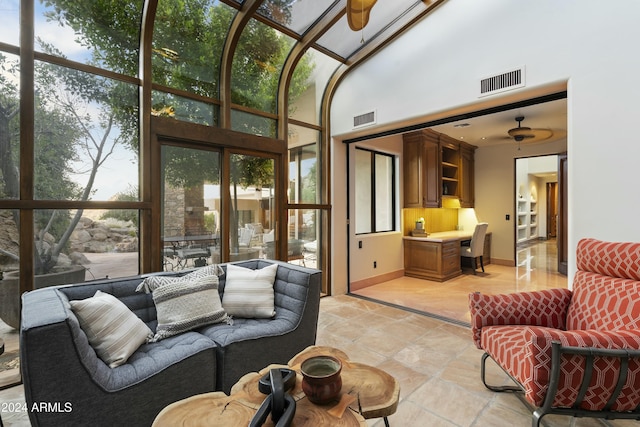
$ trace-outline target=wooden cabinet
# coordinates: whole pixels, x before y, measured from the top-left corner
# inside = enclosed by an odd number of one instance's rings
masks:
[[[455,197],[460,199],[461,207],[474,207],[474,153],[475,147],[428,129],[404,134],[403,158],[404,208],[411,208],[421,207],[426,208],[433,208],[442,207],[442,199],[448,197]]]
[[[475,200],[474,165],[474,158],[475,146],[461,143],[460,148],[459,184],[460,191],[459,194],[460,203],[462,208],[470,208],[474,207]]]
[[[438,281],[445,281],[461,274],[460,251],[460,242],[457,240],[445,242],[434,242],[414,240],[404,240],[404,261],[405,275],[412,277],[423,278]]]
[[[448,240],[438,241],[431,241],[426,239],[404,238],[404,273],[406,276],[419,278],[442,282],[458,276],[462,274],[461,261],[461,240],[469,239],[469,236],[462,238],[452,238]],[[483,260],[486,267],[491,261],[491,232],[485,235]]]
[[[438,133],[431,131],[420,131],[404,135],[403,158],[403,172],[404,204],[405,208],[428,207],[438,208],[441,204],[440,193],[439,161],[440,163]]]

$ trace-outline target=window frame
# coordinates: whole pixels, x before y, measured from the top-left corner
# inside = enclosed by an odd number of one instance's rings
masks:
[[[389,232],[394,232],[398,230],[397,217],[398,214],[397,209],[397,160],[398,156],[396,155],[362,147],[355,147],[356,153],[353,155],[357,155],[358,150],[362,152],[368,152],[370,155],[370,199],[371,203],[370,207],[370,227],[369,231],[357,231],[357,223],[355,234],[357,236]],[[390,222],[391,226],[389,229],[377,230],[377,213],[379,205],[377,201],[376,183],[377,177],[376,158],[380,156],[390,159],[391,172],[390,175],[391,181],[389,199],[389,210],[391,214]],[[357,162],[354,166],[354,188],[357,192],[358,182]],[[358,204],[354,205],[356,222],[358,218]]]

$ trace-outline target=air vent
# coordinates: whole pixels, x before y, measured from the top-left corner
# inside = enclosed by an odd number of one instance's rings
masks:
[[[482,79],[480,81],[480,97],[502,92],[516,88],[525,86],[525,68],[523,67],[518,69]]]
[[[353,121],[353,127],[356,128],[376,123],[376,111],[374,110],[369,112],[354,116]]]

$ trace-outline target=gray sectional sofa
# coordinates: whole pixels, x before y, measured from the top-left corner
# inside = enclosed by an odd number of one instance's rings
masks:
[[[172,402],[200,393],[215,391],[228,392],[241,376],[248,372],[257,371],[272,363],[286,364],[291,357],[308,346],[315,344],[322,273],[316,270],[271,260],[251,260],[233,263],[255,270],[275,263],[279,264],[274,285],[276,314],[272,319],[250,319],[234,318],[233,324],[222,323],[206,326],[155,342],[144,344],[121,366],[112,369],[96,355],[70,306],[69,301],[89,298],[99,290],[113,295],[123,302],[154,331],[157,325],[155,304],[150,294],[135,292],[145,276],[103,280],[68,286],[59,286],[36,290],[24,294],[20,332],[21,369],[28,408],[43,408],[29,413],[32,426],[115,425],[149,426],[159,411]],[[219,294],[224,294],[225,274],[219,277]],[[162,275],[179,275],[183,273],[161,273]]]

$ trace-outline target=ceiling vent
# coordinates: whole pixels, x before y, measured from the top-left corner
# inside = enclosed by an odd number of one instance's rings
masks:
[[[376,111],[374,110],[369,112],[358,115],[353,117],[353,129],[357,128],[377,123],[376,122]]]
[[[479,97],[487,96],[525,86],[525,68],[524,66],[514,70],[482,79],[480,81],[480,92]]]

